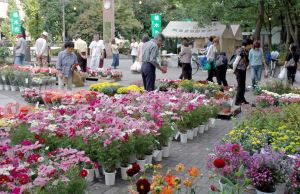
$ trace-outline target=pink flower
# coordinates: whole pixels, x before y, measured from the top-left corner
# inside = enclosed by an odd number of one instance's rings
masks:
[[[23,140],[20,144],[24,146],[29,146],[33,144],[30,140]]]
[[[111,144],[112,142],[108,139],[107,138],[104,142],[104,145],[105,147]]]

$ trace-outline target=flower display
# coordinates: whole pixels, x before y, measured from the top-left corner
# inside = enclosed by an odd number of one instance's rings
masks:
[[[149,193],[150,189],[150,185],[149,181],[145,178],[140,178],[136,183],[137,190],[139,193],[140,194],[145,194]]]
[[[220,158],[216,158],[218,159],[215,159],[213,163],[216,168],[224,168],[226,165],[225,160]]]

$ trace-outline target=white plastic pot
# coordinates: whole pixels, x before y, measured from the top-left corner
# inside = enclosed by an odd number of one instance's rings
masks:
[[[104,172],[105,178],[105,185],[110,186],[116,185],[115,184],[116,171],[112,173],[110,173]]]
[[[4,90],[4,85],[1,84],[0,86],[0,90]]]
[[[143,172],[145,171],[145,167],[146,161],[145,159],[143,160],[137,160],[137,163],[140,167],[140,171]]]
[[[6,91],[10,91],[11,89],[10,85],[4,85],[5,92]]]
[[[163,156],[164,158],[168,158],[170,154],[170,147],[169,146],[165,146],[164,148],[163,146]]]
[[[187,132],[187,136],[189,140],[193,140],[193,130],[188,130]]]
[[[18,87],[16,86],[11,86],[11,91],[14,91],[12,92],[18,91]]]
[[[188,136],[187,138],[187,133],[180,133],[180,142],[184,144],[188,143],[187,142]]]
[[[92,182],[94,179],[94,171],[96,170],[92,169],[84,169],[87,170],[88,174],[86,178],[85,178],[87,182]]]
[[[152,164],[152,161],[153,155],[147,155],[145,156],[146,164]]]
[[[193,137],[197,137],[198,133],[198,128],[196,126],[193,130]]]
[[[208,131],[209,129],[209,123],[206,123],[205,126],[205,131]]]
[[[214,118],[209,118],[209,126],[210,128],[214,128],[215,126],[216,119]]]
[[[202,134],[204,133],[205,129],[206,126],[204,125],[200,125],[199,129],[199,133]]]
[[[276,194],[276,191],[271,193],[263,192],[256,189],[256,193],[259,194]]]
[[[155,161],[157,162],[161,162],[162,160],[162,154],[163,154],[162,150],[156,150],[158,153],[157,154],[154,158]]]
[[[128,178],[127,171],[129,167],[128,166],[126,167],[122,167],[121,165],[121,179],[124,180],[128,180]]]

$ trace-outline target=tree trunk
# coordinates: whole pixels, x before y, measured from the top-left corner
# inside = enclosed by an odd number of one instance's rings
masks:
[[[260,40],[260,36],[262,27],[264,22],[264,17],[265,13],[264,15],[265,5],[265,0],[260,0],[259,3],[259,14],[257,18],[255,32],[253,36],[253,39],[256,40]]]

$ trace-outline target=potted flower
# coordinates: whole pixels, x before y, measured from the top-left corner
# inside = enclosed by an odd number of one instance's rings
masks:
[[[289,174],[289,179],[288,184],[290,188],[290,193],[300,193],[300,178],[299,180],[300,174],[300,159],[299,155],[297,159],[296,157],[295,160],[293,163],[292,168]]]
[[[90,161],[89,163],[85,163],[84,166],[84,168],[87,172],[87,176],[85,178],[87,182],[92,182],[94,180],[95,176],[95,170],[94,166]]]
[[[176,126],[177,125],[180,136],[180,142],[185,144],[186,142],[187,144],[187,129],[186,120],[185,120],[182,118],[176,122]]]
[[[252,157],[251,160],[252,160],[249,165],[247,170],[246,175],[252,181],[252,185],[256,188],[257,194],[276,193],[276,185],[281,182],[281,177],[283,177],[281,166],[282,154],[275,152],[271,150],[263,150],[259,153],[255,153]]]
[[[156,138],[162,147],[163,153],[163,157],[165,157],[165,158],[169,157],[170,151],[169,143],[169,139],[172,135],[173,131],[170,125],[166,124],[164,124],[160,129],[159,134]]]
[[[119,148],[120,152],[121,170],[121,178],[124,180],[128,180],[127,172],[129,165],[128,166],[130,155],[133,153],[135,144],[134,139],[133,137],[128,137],[128,133],[123,139],[121,143],[120,141]]]
[[[105,180],[105,184],[109,186],[114,185],[115,183],[115,179],[117,164],[119,163],[120,159],[120,151],[118,145],[119,142],[115,141],[108,144],[108,141],[106,141],[104,147],[97,149],[101,149],[99,154],[99,158],[101,163],[104,168]]]
[[[144,167],[146,163],[145,157],[149,149],[150,148],[152,147],[154,143],[154,139],[153,135],[150,134],[144,135],[139,134],[135,136],[135,150],[137,159],[137,163],[139,164],[141,171],[144,171]]]

